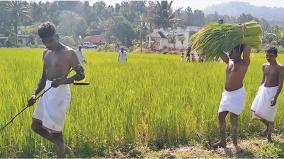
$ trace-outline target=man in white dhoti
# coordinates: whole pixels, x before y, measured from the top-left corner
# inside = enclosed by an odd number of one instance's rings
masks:
[[[281,65],[277,63],[276,59],[278,50],[274,47],[271,47],[266,50],[266,58],[268,62],[262,66],[263,74],[263,78],[261,84],[261,85],[258,90],[257,94],[252,104],[251,110],[253,114],[253,118],[258,119],[259,119],[266,125],[266,129],[261,134],[261,136],[266,137],[270,143],[273,139],[271,137],[274,125],[274,121],[276,113],[277,107],[277,100],[280,93],[282,89],[283,83],[283,75],[284,67]]]
[[[118,59],[119,62],[127,62],[127,52],[123,49],[125,48],[121,48],[119,52]]]
[[[237,138],[238,125],[237,120],[244,106],[245,98],[245,90],[243,86],[243,80],[247,71],[248,67],[250,63],[250,50],[251,50],[248,46],[244,45],[237,45],[231,52],[230,50],[229,56],[224,53],[221,55],[221,59],[227,64],[226,73],[225,89],[222,95],[222,98],[219,107],[218,114],[219,126],[220,136],[220,140],[212,145],[213,148],[226,147],[226,121],[225,119],[228,113],[230,113],[230,118],[232,133],[232,138],[234,146],[238,149]],[[241,57],[243,51],[243,59]]]
[[[183,61],[184,59],[184,51],[185,50],[181,49],[181,53],[180,57],[181,59],[179,60]]]
[[[33,114],[32,123],[32,130],[38,134],[52,142],[56,145],[56,149],[57,157],[61,158],[65,157],[65,151],[70,150],[68,146],[65,145],[63,133],[65,116],[71,99],[70,90],[68,84],[72,83],[76,80],[78,81],[84,79],[84,70],[82,66],[81,66],[75,53],[70,47],[66,46],[59,42],[59,38],[56,33],[54,25],[48,22],[41,24],[38,30],[38,33],[43,43],[46,47],[43,53],[43,70],[41,78],[36,89],[31,97],[28,102],[31,107],[36,101],[36,97],[41,91],[45,89],[45,90],[51,86],[52,88],[42,96]],[[68,73],[71,68],[77,73],[74,76],[67,78]]]

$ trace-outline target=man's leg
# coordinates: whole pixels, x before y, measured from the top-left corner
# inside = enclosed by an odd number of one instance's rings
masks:
[[[267,138],[269,142],[272,142],[272,138],[271,137],[274,127],[274,122],[268,122],[267,134]]]
[[[66,149],[68,151],[71,153],[71,148],[66,145],[65,146],[64,138],[62,133],[50,133],[45,129],[42,126],[42,122],[38,120],[34,119],[32,121],[32,130],[44,138],[55,144],[56,146],[57,157],[62,157],[66,155],[61,153],[63,152],[64,154]]]
[[[260,135],[263,137],[267,137],[268,134],[269,122],[263,119],[260,119],[261,122],[264,123],[265,127],[266,125],[266,129],[262,132],[261,133]]]
[[[56,148],[56,153],[58,158],[63,158],[67,157],[65,155],[65,146],[64,139],[62,131],[61,133],[53,133],[53,137]]]
[[[32,130],[44,138],[54,143],[53,139],[53,135],[48,132],[47,130],[42,127],[42,122],[36,119],[32,119],[32,127],[31,125]]]
[[[235,113],[230,113],[231,130],[232,132],[232,138],[234,146],[237,147],[238,145],[237,146],[238,132],[238,115],[234,114]]]
[[[212,145],[213,148],[224,147],[226,147],[226,121],[225,119],[228,113],[228,111],[224,111],[226,112],[221,112],[218,114],[219,126],[220,140],[216,143]]]

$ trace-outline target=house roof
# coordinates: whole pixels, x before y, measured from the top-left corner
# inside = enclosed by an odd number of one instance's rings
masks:
[[[148,37],[155,38],[167,38],[164,34],[163,32],[159,31],[155,32],[153,32],[147,35]]]
[[[86,36],[83,40],[83,42],[90,42],[95,44],[102,43],[106,43],[106,40],[104,36],[100,35],[93,35],[91,36]]]

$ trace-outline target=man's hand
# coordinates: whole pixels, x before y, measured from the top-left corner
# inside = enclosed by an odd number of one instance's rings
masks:
[[[35,104],[36,100],[36,95],[32,95],[29,99],[28,102],[28,106],[31,106]]]
[[[52,87],[56,88],[63,83],[61,83],[62,81],[62,79],[60,78],[56,78],[58,79],[53,80],[51,84],[51,88]]]
[[[276,105],[277,99],[278,98],[273,98],[271,101],[271,105],[272,107]]]

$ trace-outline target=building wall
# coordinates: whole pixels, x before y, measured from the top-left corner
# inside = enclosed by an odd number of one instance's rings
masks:
[[[191,27],[187,27],[186,29],[182,29],[179,27],[176,29],[167,31],[161,30],[166,36],[173,34],[176,35],[176,41],[175,46],[167,41],[169,40],[161,37],[160,44],[160,49],[167,47],[179,49],[186,48],[191,44],[191,40],[190,39],[192,34],[195,32],[199,31],[200,28],[198,27],[194,27],[195,26]],[[182,35],[186,38],[185,39],[182,46],[181,40],[180,42],[177,37],[178,35]]]
[[[182,29],[179,27],[176,28],[178,29],[174,29],[168,28],[167,30],[161,29],[163,28],[158,29],[154,29],[153,33],[158,33],[156,32],[160,31],[167,37],[167,36],[172,34],[176,35],[176,41],[175,45],[168,42],[168,39],[166,38],[160,38],[160,44],[159,49],[162,49],[166,47],[169,48],[174,48],[179,49],[186,48],[191,44],[191,40],[190,39],[193,33],[194,33],[200,30],[200,27],[190,26],[186,27],[188,28]],[[182,35],[186,38],[185,39],[182,46],[181,40],[180,42],[177,37],[178,35]],[[150,41],[151,38],[149,38],[149,40]],[[150,42],[149,42],[149,46],[150,46]]]

